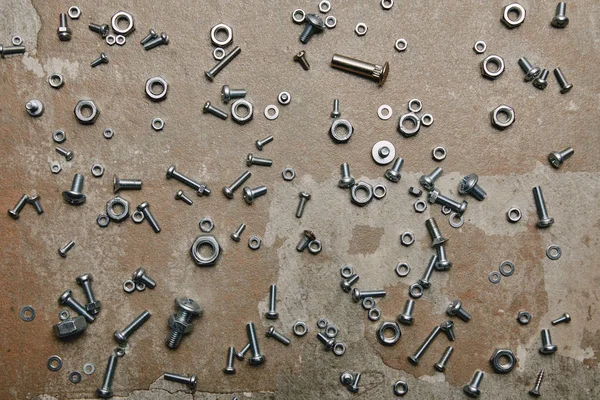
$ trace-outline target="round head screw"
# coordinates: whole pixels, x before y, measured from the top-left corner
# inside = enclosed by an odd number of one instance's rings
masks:
[[[84,183],[84,178],[80,173],[75,174],[71,188],[71,190],[65,191],[62,194],[64,200],[68,203],[74,205],[80,205],[86,202],[86,195],[83,194],[82,191]]]
[[[566,13],[566,3],[564,2],[560,2],[557,4],[555,16],[553,17],[551,21],[551,25],[556,28],[564,28],[568,25],[569,21],[569,18],[565,15]]]
[[[210,101],[206,101],[203,108],[203,113],[208,113],[213,115],[221,119],[225,120],[228,118],[228,114],[225,112],[212,105]]]
[[[542,70],[538,76],[538,77],[533,80],[533,86],[537,88],[537,89],[544,90],[547,86],[548,83],[547,80],[549,73],[550,72],[546,69],[542,69]]]
[[[303,214],[307,201],[311,199],[311,195],[307,192],[300,192],[299,195],[300,200],[297,208],[296,215],[297,218],[301,218]]]
[[[291,343],[290,339],[289,339],[279,332],[275,330],[274,326],[270,326],[266,332],[266,337],[270,337],[275,339],[281,343],[287,346]]]
[[[571,146],[561,151],[553,152],[552,152],[548,155],[548,159],[553,167],[556,168],[560,168],[560,167],[565,160],[569,158],[574,154],[574,150]]]
[[[533,67],[525,57],[523,57],[518,60],[518,63],[521,68],[525,74],[525,76],[524,81],[528,82],[532,80],[538,76],[542,70],[538,67]]]
[[[189,205],[193,205],[193,200],[192,200],[184,194],[183,190],[178,190],[178,191],[175,195],[175,199],[178,200],[180,200]]]
[[[26,204],[30,199],[28,195],[24,194],[23,194],[13,209],[9,210],[8,209],[8,214],[14,219],[18,219],[20,214],[20,213]]]
[[[418,349],[414,355],[408,357],[408,360],[414,365],[419,365],[419,359],[431,344],[437,336],[441,330],[440,326],[435,326],[431,333],[428,336]]]
[[[463,391],[469,396],[475,398],[479,396],[480,395],[480,391],[479,386],[484,375],[483,371],[477,370],[474,375],[470,383],[466,385],[463,387]]]
[[[542,343],[542,347],[539,348],[539,352],[542,354],[552,354],[556,352],[557,350],[557,346],[552,343],[550,333],[548,329],[542,329],[541,333]]]
[[[561,88],[560,92],[561,94],[565,94],[569,92],[572,89],[573,85],[569,83],[568,82],[566,78],[559,67],[554,69],[554,74]]]
[[[326,350],[332,350],[335,345],[335,339],[331,338],[330,338],[323,333],[318,331],[317,336],[317,337],[325,347]]]
[[[416,282],[424,288],[424,289],[428,289],[431,286],[430,279],[437,262],[438,259],[436,255],[432,255],[429,261],[425,271],[423,277]]]
[[[436,270],[441,271],[445,271],[449,270],[452,266],[452,262],[447,259],[446,252],[444,244],[441,244],[436,247],[436,251],[437,261],[434,267]]]
[[[226,366],[223,371],[225,374],[229,374],[229,375],[237,373],[236,372],[236,370],[234,366],[235,354],[235,348],[231,345],[228,349],[227,363]]]
[[[342,288],[344,292],[348,293],[352,290],[352,286],[359,280],[359,275],[357,274],[353,274],[353,275],[346,279],[341,282],[341,288]]]
[[[358,385],[361,377],[361,373],[357,373],[354,377],[354,379],[351,384],[347,387],[348,390],[353,393],[357,393],[359,390],[359,389]]]
[[[310,70],[310,65],[307,60],[306,57],[306,52],[303,50],[294,55],[293,60],[301,65],[304,70]],[[334,118],[338,118],[333,116],[333,112],[332,111],[332,117]]]
[[[253,203],[253,202],[256,198],[266,194],[267,192],[267,187],[265,186],[260,186],[258,187],[253,189],[249,187],[244,187],[243,192],[243,197],[245,202],[249,205]]]
[[[148,311],[144,311],[129,324],[126,328],[121,331],[116,330],[114,333],[114,337],[119,344],[125,344],[130,336],[138,329],[151,317],[151,313]]]
[[[440,372],[444,372],[446,367],[447,362],[453,351],[454,350],[452,346],[448,346],[446,349],[439,362],[434,365],[435,369]]]
[[[149,31],[148,35],[141,40],[139,44],[143,45],[147,43],[151,40],[156,38],[158,35],[155,30],[151,28]]]
[[[91,62],[90,64],[93,69],[101,64],[108,63],[109,61],[107,55],[103,52],[101,52],[99,57]]]
[[[132,280],[137,283],[142,282],[143,282],[148,288],[153,289],[156,287],[156,283],[152,278],[147,275],[145,269],[140,267],[133,273]]]
[[[242,98],[246,96],[247,92],[245,89],[232,89],[227,85],[223,85],[222,87],[221,94],[221,98],[224,103],[228,103],[230,100],[238,98]]]
[[[244,230],[245,230],[246,226],[246,224],[244,223],[242,223],[235,232],[234,232],[230,235],[231,239],[237,242],[239,242],[241,239],[241,235]]]
[[[266,145],[272,141],[274,139],[272,135],[261,140],[257,140],[255,143],[256,146],[259,151],[262,151],[265,145]]]
[[[221,95],[222,101],[226,103],[230,101],[231,97],[229,96],[231,95],[230,88],[228,85],[223,85],[222,88]]]
[[[265,317],[272,320],[277,319],[279,314],[277,313],[276,308],[276,299],[277,289],[276,285],[270,285],[269,310],[265,313]]]
[[[249,343],[247,343],[240,351],[235,353],[236,358],[241,361],[244,360],[245,354],[250,350],[251,344]]]
[[[465,310],[462,307],[462,302],[459,300],[453,300],[449,305],[447,309],[447,314],[451,316],[455,316],[459,317],[463,321],[467,322],[471,319],[471,315]]]
[[[324,30],[325,26],[324,22],[321,17],[315,14],[306,14],[306,25],[303,31],[300,36],[300,40],[303,44],[307,44],[315,33],[321,32]]]
[[[58,250],[59,255],[64,258],[66,258],[68,252],[74,247],[75,243],[73,240],[70,241]]]
[[[486,198],[487,194],[478,184],[478,180],[479,178],[477,174],[471,174],[464,177],[461,181],[459,185],[459,194],[469,194],[476,198],[477,200],[481,201]]]
[[[302,238],[298,244],[297,243],[296,249],[297,251],[302,252],[307,248],[309,243],[314,240],[316,239],[316,235],[311,231],[309,230],[305,230],[304,229]]]
[[[401,180],[401,176],[400,169],[401,169],[404,162],[404,161],[401,157],[397,157],[391,169],[386,170],[384,175],[386,179],[387,179],[392,182],[398,182]]]
[[[33,206],[38,214],[40,214],[44,213],[44,211],[40,201],[40,196],[38,195],[37,195],[30,197],[27,201]]]
[[[101,398],[111,398],[113,395],[112,387],[114,375],[116,368],[118,358],[115,354],[111,354],[109,358],[107,367],[105,373],[102,387],[96,390],[96,395]]]
[[[251,365],[258,365],[262,364],[265,360],[265,356],[260,353],[260,351],[256,335],[255,327],[253,322],[247,324],[246,328],[250,346],[250,349],[252,353],[252,357],[248,360]]]
[[[554,223],[554,219],[548,215],[542,191],[540,186],[537,186],[532,189],[539,219],[536,225],[540,228],[546,228],[550,226]]]
[[[99,313],[101,306],[101,302],[95,298],[92,288],[93,277],[90,273],[81,275],[76,278],[76,282],[83,287],[84,292],[87,299],[87,303],[85,307],[90,314],[95,315]]]
[[[341,178],[338,183],[338,186],[342,188],[348,188],[354,185],[355,183],[355,179],[351,176],[349,166],[346,162],[341,165]]]
[[[209,71],[205,71],[205,75],[208,80],[213,81],[216,76],[234,59],[241,53],[241,48],[237,45],[232,51],[225,55],[225,57],[220,61]]]
[[[413,313],[414,305],[414,300],[412,299],[408,299],[405,304],[404,309],[402,313],[398,315],[397,320],[401,323],[405,325],[412,325],[414,321],[414,318],[412,314]]]
[[[339,118],[341,115],[340,108],[340,104],[339,99],[334,99],[333,104],[333,109],[330,115],[332,119],[333,118]]]
[[[165,380],[181,383],[186,385],[193,391],[196,389],[198,380],[196,375],[187,376],[171,373],[165,373],[163,376]]]
[[[444,321],[440,326],[441,330],[445,333],[450,341],[455,341],[454,322],[452,321]]]
[[[556,325],[562,323],[568,323],[571,321],[571,317],[570,314],[566,313],[564,313],[563,316],[560,317],[552,321],[552,325]]]
[[[67,16],[65,13],[61,13],[59,17],[60,23],[59,27],[57,30],[57,34],[59,38],[60,41],[69,41],[71,38],[72,30],[68,27],[67,22]]]
[[[94,322],[95,318],[86,310],[84,306],[77,302],[72,296],[72,290],[66,290],[59,298],[59,304],[68,306],[69,307],[85,318],[88,323]]]
[[[419,180],[419,182],[423,188],[424,188],[429,191],[433,191],[435,187],[435,182],[441,175],[443,171],[441,167],[437,167],[428,175],[422,175]]]
[[[228,187],[226,186],[222,188],[223,193],[227,198],[232,199],[234,196],[234,192],[246,182],[251,176],[252,175],[250,171],[246,171],[241,175]]]

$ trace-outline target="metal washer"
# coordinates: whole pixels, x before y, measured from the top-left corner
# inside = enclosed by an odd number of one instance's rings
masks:
[[[77,371],[74,371],[69,374],[69,378],[70,382],[76,384],[81,382],[82,378],[82,377],[81,373]]]
[[[83,369],[84,374],[89,375],[93,374],[95,371],[95,366],[93,363],[89,362],[89,363],[84,364]]]
[[[36,315],[34,308],[31,306],[26,306],[22,307],[19,313],[20,317],[23,321],[28,322],[33,321]],[[30,314],[28,316],[27,312],[28,313]]]
[[[406,277],[410,272],[410,265],[407,263],[398,263],[395,269],[396,274],[400,277]]]
[[[269,105],[265,107],[264,112],[264,116],[269,120],[274,120],[278,118],[279,114],[279,110],[277,106],[275,105]]]
[[[290,167],[286,168],[282,171],[282,176],[284,180],[289,181],[293,180],[295,177],[295,172],[293,168],[288,168]]]
[[[395,147],[391,142],[387,141],[379,141],[373,146],[372,151],[372,158],[377,164],[384,165],[391,163],[395,157]]]
[[[377,112],[378,116],[381,120],[387,120],[391,118],[392,116],[392,107],[388,105],[384,104],[379,107]]]
[[[555,245],[551,245],[547,247],[546,252],[547,257],[551,260],[556,260],[560,258],[562,254],[561,248],[559,246]]]
[[[58,356],[54,355],[50,357],[49,357],[47,361],[47,368],[51,371],[58,371],[62,368],[63,362],[62,364],[62,359]]]
[[[500,282],[501,278],[501,276],[499,272],[495,271],[492,271],[488,276],[489,281],[493,284],[496,284]]]

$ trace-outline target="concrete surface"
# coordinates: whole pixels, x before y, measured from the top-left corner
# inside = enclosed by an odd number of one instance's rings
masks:
[[[520,29],[508,30],[499,21],[504,2],[399,2],[387,13],[375,1],[331,2],[339,24],[304,46],[297,41],[302,28],[289,20],[292,9],[317,10],[317,1],[263,1],[155,2],[81,1],[82,17],[70,22],[74,38],[65,44],[57,39],[58,14],[74,2],[7,0],[0,3],[0,41],[7,44],[14,33],[23,36],[28,53],[0,60],[0,145],[3,150],[0,204],[10,209],[22,193],[40,194],[46,212],[38,217],[29,205],[18,220],[0,218],[3,253],[0,286],[1,398],[91,398],[101,382],[108,355],[116,346],[111,334],[147,308],[153,318],[131,338],[126,356],[119,361],[114,394],[131,399],[231,399],[392,398],[391,386],[398,378],[408,381],[410,398],[463,399],[462,387],[477,369],[484,370],[481,399],[525,399],[541,367],[548,373],[542,387],[545,398],[600,398],[598,363],[600,344],[598,245],[600,180],[598,159],[600,3],[589,0],[568,3],[569,27],[560,31],[549,26],[556,2],[523,0],[528,16]],[[450,273],[434,273],[432,287],[416,304],[414,326],[404,328],[400,343],[390,348],[379,345],[375,337],[376,324],[339,287],[339,267],[348,262],[360,275],[360,289],[385,288],[389,295],[378,303],[384,320],[393,320],[403,307],[409,285],[420,277],[432,252],[423,222],[432,215],[449,238],[448,253],[454,265]],[[482,203],[470,198],[463,228],[451,229],[436,204],[422,214],[415,213],[407,189],[438,165],[446,171],[438,183],[442,191],[455,198],[460,177],[476,171],[489,197]],[[96,296],[103,301],[103,311],[82,337],[68,343],[57,340],[50,331],[60,310],[57,297],[68,287],[83,301],[74,277],[85,272],[93,273]],[[112,195],[112,175],[144,179],[143,191],[121,193],[133,206],[147,200],[162,228],[160,235],[129,220],[101,230],[94,221]],[[416,368],[406,361],[433,327],[447,319],[444,308],[452,298],[461,298],[474,319],[467,324],[457,320],[455,350],[445,375],[432,370],[448,342],[438,339]],[[244,170],[246,153],[258,153],[253,141],[271,134],[276,138],[260,155],[274,159],[273,168],[252,167],[251,186],[268,185],[268,194],[248,207],[239,194],[230,202],[219,192]],[[207,99],[226,109],[219,99],[221,84],[246,88],[255,107],[254,121],[243,126],[202,114],[201,106]],[[184,295],[198,300],[206,311],[176,352],[165,348],[168,315],[174,312],[173,298]],[[208,30],[219,21],[230,24],[243,53],[210,84],[202,73],[214,64]],[[337,187],[340,163],[348,160],[355,178],[388,184],[387,197],[364,208],[353,207],[345,191]],[[245,323],[255,321],[267,362],[257,369],[238,362],[235,376],[223,375],[227,347],[246,343]],[[216,267],[197,268],[188,254],[203,216],[211,216],[224,253]],[[335,52],[377,62],[390,61],[391,72],[384,86],[331,69],[328,61]],[[306,320],[312,332],[286,348],[261,334],[272,323],[264,318],[271,283],[278,283],[280,319],[273,324],[288,335],[295,320]],[[106,23],[121,8],[134,14],[137,28],[124,47],[109,47],[87,28],[88,22]],[[533,63],[550,68],[560,65],[575,89],[562,96],[552,75],[545,92],[523,82],[516,60],[525,54]],[[434,125],[408,140],[398,134],[395,126],[409,99],[417,97],[435,118]],[[208,184],[214,193],[189,207],[172,199],[182,185],[164,178],[169,164]],[[389,185],[382,177],[385,168],[371,161],[371,147],[378,140],[391,140],[405,161],[401,183]],[[500,54],[506,61],[506,73],[495,82],[482,79],[473,45],[476,40],[486,40],[489,54]],[[354,123],[355,133],[349,144],[335,146],[327,136],[332,99],[340,98],[342,115]],[[319,316],[335,323],[348,350],[342,358],[324,352],[314,335]],[[518,357],[518,367],[505,377],[493,373],[487,360],[497,346],[511,348]],[[129,295],[122,291],[122,282],[141,265],[158,281],[157,289]],[[552,356],[539,355],[539,331],[564,312],[572,314],[572,323],[550,328],[559,350]],[[81,208],[67,205],[60,197],[77,171],[85,174],[88,200]],[[80,126],[72,115],[76,101],[91,97],[102,111],[96,125]],[[541,184],[554,225],[550,229],[538,230],[531,188]],[[490,126],[489,111],[503,102],[516,109],[516,123],[501,133]],[[167,101],[152,104],[144,94],[145,80],[160,74],[170,85]],[[318,256],[294,251],[302,229],[313,229],[324,244]],[[138,43],[151,26],[170,35],[171,44],[145,53]],[[161,380],[164,371],[199,375],[198,392],[192,396],[182,386]],[[293,96],[276,121],[267,121],[261,113],[285,89]],[[77,154],[71,163],[56,155],[50,132],[64,128],[68,138],[64,145]],[[576,153],[559,171],[548,166],[547,153],[572,145]],[[361,393],[352,396],[338,381],[343,370],[362,372]],[[515,274],[492,286],[487,277],[506,258],[516,264]],[[96,372],[76,385],[68,382],[68,373],[88,362],[96,364]],[[23,107],[30,98],[41,99],[47,108],[42,118],[30,119]],[[302,220],[293,217],[300,190],[313,194]],[[306,49],[312,69],[305,73],[291,58],[299,49]],[[32,305],[38,314],[33,322],[23,323],[17,314],[23,305]],[[67,83],[58,91],[45,82],[51,72],[63,73]],[[45,368],[46,359],[55,354],[63,358],[63,370],[52,373]],[[441,165],[431,160],[431,148],[443,144],[449,155]],[[397,261],[409,261],[413,272],[401,280],[393,272]],[[518,206],[524,213],[520,224],[508,224],[504,212]],[[545,248],[552,243],[561,246],[564,255],[557,261],[546,259]],[[417,243],[407,248],[399,245],[399,235],[406,230],[414,231]],[[381,122],[376,112],[381,103],[393,106],[394,118]],[[228,238],[242,220],[248,225],[240,244]],[[245,242],[252,233],[263,238],[261,249],[251,252]],[[521,309],[533,313],[531,324],[522,327],[514,320]],[[104,50],[111,62],[93,70],[88,64]],[[102,179],[93,178],[88,170],[97,161],[107,169]],[[64,260],[56,250],[72,238],[77,244]],[[153,132],[149,122],[158,115],[167,122],[163,132]],[[280,171],[289,166],[298,173],[294,182],[283,182]],[[399,54],[392,46],[399,36],[408,40],[408,51]],[[352,30],[359,21],[370,26],[367,35],[359,39]],[[62,164],[62,173],[53,176],[48,168],[54,159]],[[106,126],[116,130],[112,141],[101,136]]]

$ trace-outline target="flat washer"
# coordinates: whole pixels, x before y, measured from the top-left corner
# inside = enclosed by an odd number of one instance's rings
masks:
[[[423,200],[421,199],[417,199],[413,205],[413,206],[416,212],[421,213],[423,213],[428,207],[427,203]]]
[[[409,274],[411,269],[409,264],[407,263],[398,263],[396,266],[395,270],[396,274],[400,277],[405,277]]]
[[[387,190],[386,186],[382,184],[378,184],[373,187],[373,197],[378,200],[379,200],[383,199],[386,195],[387,194]]]
[[[70,382],[76,384],[81,382],[82,378],[82,377],[81,373],[77,371],[74,371],[69,374],[69,378]]]
[[[506,260],[501,263],[499,267],[499,271],[503,276],[507,277],[513,275],[513,274],[515,270],[515,264],[510,261]]]
[[[501,278],[501,277],[500,273],[496,271],[492,271],[488,276],[489,281],[493,284],[496,284],[500,282]]]
[[[445,148],[441,146],[436,146],[432,151],[432,157],[434,160],[439,162],[444,160],[446,158],[447,152]]]
[[[278,102],[282,105],[288,105],[291,101],[291,96],[289,92],[283,91],[279,93],[278,98]]]
[[[282,171],[282,176],[284,180],[289,181],[293,180],[295,177],[295,172],[293,168],[288,168],[290,167],[286,168]]]
[[[459,228],[463,226],[464,222],[464,215],[460,215],[460,217],[457,213],[453,212],[455,213],[450,214],[449,220],[449,224],[454,228]]]
[[[54,355],[50,357],[49,357],[47,361],[47,368],[51,371],[58,371],[62,368],[63,364],[62,359],[58,356]]]
[[[249,238],[248,243],[249,248],[253,250],[257,250],[259,249],[261,244],[261,240],[258,236],[254,235]]]
[[[390,163],[394,160],[395,156],[395,147],[391,142],[387,141],[378,141],[372,148],[372,157],[375,162],[380,165],[386,165]]]
[[[225,56],[226,54],[225,50],[221,47],[216,47],[213,51],[213,58],[218,61],[222,60]]]
[[[399,325],[395,322],[387,321],[383,321],[380,325],[377,331],[377,335],[379,340],[381,344],[389,346],[393,345],[398,342],[401,336],[401,331]],[[394,334],[390,337],[385,335],[385,331],[390,331]]]
[[[401,38],[402,39],[397,39],[395,43],[395,49],[400,52],[402,52],[406,50],[407,48],[407,42],[405,39]]]
[[[399,396],[403,396],[407,394],[408,390],[408,385],[405,381],[399,380],[400,381],[396,381],[393,387],[393,391],[394,395]]]
[[[277,106],[275,105],[269,105],[265,107],[264,112],[264,116],[269,120],[274,120],[278,118],[279,114],[279,110]]]
[[[293,326],[293,331],[295,335],[300,337],[306,335],[308,332],[308,327],[306,323],[302,321],[297,321]]]
[[[322,249],[322,245],[320,240],[316,239],[311,241],[310,241],[307,247],[307,248],[311,254],[315,254],[319,253]]]
[[[223,47],[223,48],[228,46],[232,43],[233,39],[233,32],[231,27],[222,23],[220,23],[214,26],[213,26],[210,32],[211,41],[214,45],[219,47]],[[221,40],[217,39],[217,33],[223,31],[227,34],[226,35],[225,39]]]
[[[361,36],[363,36],[367,34],[368,28],[366,24],[364,23],[358,23],[355,28],[355,31],[356,35]]]
[[[34,308],[31,306],[25,306],[20,309],[20,310],[19,314],[21,319],[26,322],[29,322],[34,320],[36,315]]]
[[[388,105],[384,104],[379,107],[377,112],[378,116],[381,120],[387,120],[391,118],[392,116],[392,107]]]
[[[83,369],[84,374],[89,375],[93,374],[95,371],[95,366],[93,363],[89,362],[89,363],[84,364]]]
[[[547,247],[546,252],[547,257],[551,260],[556,260],[560,258],[562,254],[561,248],[559,246],[555,245],[551,245]]]

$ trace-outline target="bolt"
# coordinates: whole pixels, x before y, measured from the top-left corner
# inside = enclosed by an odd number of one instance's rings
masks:
[[[151,313],[146,310],[133,320],[126,328],[121,331],[115,330],[114,336],[116,340],[119,344],[125,344],[130,336],[138,329],[151,317]]]
[[[144,283],[147,288],[154,289],[156,286],[156,281],[151,278],[146,272],[144,268],[138,268],[133,274],[132,279],[134,282],[139,283]]]
[[[297,251],[302,252],[305,250],[310,242],[316,239],[316,236],[312,231],[308,230],[304,230],[303,232],[303,236],[299,243],[297,244],[296,249]]]
[[[343,385],[347,386],[351,384],[354,379],[354,376],[349,372],[343,372],[340,376],[340,381]]]
[[[552,325],[556,325],[562,323],[568,323],[571,321],[571,317],[568,313],[564,313],[562,316],[552,321]]]
[[[297,208],[296,215],[297,218],[301,218],[303,214],[307,201],[310,200],[311,196],[309,193],[305,192],[300,192],[299,195],[300,200]]]
[[[542,69],[538,77],[533,80],[533,86],[540,90],[544,90],[547,86],[547,80],[549,73],[550,72],[546,69]]]
[[[455,341],[454,322],[452,321],[444,321],[440,326],[441,330],[447,335],[449,340],[451,341]]]
[[[386,296],[386,291],[384,290],[372,290],[366,291],[364,290],[362,291],[356,288],[355,287],[352,291],[352,297],[355,302],[357,302],[367,297],[371,297],[375,298],[384,297]]]
[[[176,349],[179,345],[184,335],[191,330],[191,324],[193,316],[200,316],[204,313],[202,307],[194,300],[186,298],[177,298],[174,303],[178,308],[177,314],[173,315],[170,320],[174,323],[170,326],[171,330],[166,342],[168,348],[172,349]],[[186,327],[185,329],[181,329],[182,325]]]
[[[246,329],[247,327],[247,333],[250,345],[250,349],[252,353],[252,356],[249,361],[251,365],[258,365],[262,364],[265,360],[265,356],[261,354],[257,340],[256,334],[255,327],[253,322],[247,324]]]
[[[555,16],[553,17],[551,21],[551,25],[556,28],[564,28],[568,25],[569,21],[569,18],[565,15],[566,13],[566,3],[564,2],[560,2],[557,4]]]
[[[25,53],[26,49],[25,46],[9,46],[5,47],[1,45],[0,46],[0,57],[4,59],[6,55],[21,54]]]
[[[354,177],[352,177],[350,173],[350,169],[348,163],[344,163],[342,164],[341,165],[341,174],[342,176],[338,183],[338,186],[342,188],[348,188],[354,185],[355,181]]]
[[[548,159],[553,167],[558,168],[560,167],[565,160],[569,158],[574,154],[574,150],[571,146],[561,151],[553,152],[548,155]]]
[[[38,195],[36,195],[29,198],[28,201],[35,209],[38,214],[42,214],[44,211],[40,201],[40,196]]]
[[[431,344],[436,337],[440,333],[441,329],[440,326],[435,326],[435,327],[425,340],[418,349],[414,355],[408,357],[409,361],[414,365],[418,365],[419,359]]]
[[[332,350],[336,343],[334,338],[330,338],[325,334],[321,332],[319,332],[318,334],[317,332],[317,337],[325,347],[326,350]]]
[[[121,190],[142,190],[142,180],[136,179],[121,179],[116,175],[114,175],[113,180],[113,188],[114,194]]]
[[[414,300],[409,298],[406,302],[402,313],[398,315],[397,320],[401,323],[405,325],[412,325],[414,321],[414,318],[412,314],[413,313],[414,305]]]
[[[204,106],[203,109],[203,113],[209,113],[223,120],[225,120],[228,118],[228,114],[212,105],[210,101],[207,101]]]
[[[467,322],[472,318],[470,314],[463,308],[462,307],[462,303],[460,300],[456,299],[451,302],[450,303],[447,309],[447,314],[451,316],[455,316],[459,317],[463,321]]]
[[[195,181],[176,171],[175,165],[171,165],[168,169],[166,174],[167,179],[173,178],[182,183],[194,189],[200,195],[205,194],[209,195],[211,192],[206,186]]]
[[[459,194],[469,194],[474,197],[478,200],[481,201],[486,198],[487,194],[478,184],[478,175],[473,173],[462,178],[462,179],[459,185]]]
[[[58,250],[60,256],[64,258],[66,258],[68,252],[74,247],[75,243],[73,240],[70,241]]]
[[[66,290],[59,298],[59,302],[61,305],[65,305],[69,307],[85,318],[88,323],[92,323],[96,318],[88,312],[85,307],[75,300],[72,296],[72,290]]]
[[[247,166],[255,165],[264,166],[272,166],[273,161],[269,159],[267,159],[256,157],[251,153],[250,152],[247,156],[246,162]]]
[[[359,275],[357,274],[353,274],[353,275],[346,279],[341,282],[341,286],[344,291],[344,292],[348,293],[352,290],[352,286],[359,280]]]
[[[110,28],[107,24],[97,25],[99,24],[90,23],[89,25],[89,29],[94,32],[98,34],[103,38],[105,38],[110,32]]]
[[[380,86],[385,83],[389,70],[389,63],[387,62],[382,66],[362,61],[337,54],[334,54],[331,61],[331,66],[334,68],[339,69],[369,78],[375,81],[377,81]]]
[[[228,349],[227,363],[225,368],[223,370],[225,374],[235,374],[236,372],[234,365],[235,348],[231,345]]]
[[[550,226],[554,223],[554,219],[548,216],[546,207],[541,188],[540,186],[537,186],[532,189],[537,210],[539,220],[536,225],[540,228],[546,228]]]
[[[273,141],[273,136],[269,136],[261,140],[257,140],[255,143],[258,150],[261,152],[264,146],[272,141]]]
[[[98,397],[105,398],[110,398],[113,396],[112,385],[115,371],[117,363],[117,357],[115,354],[111,354],[109,358],[103,381],[102,387],[97,389],[96,394]]]
[[[301,65],[304,70],[310,70],[310,65],[306,58],[306,52],[303,50],[294,55],[293,60]]]
[[[441,167],[437,167],[428,175],[422,175],[420,179],[419,178],[419,182],[426,190],[431,191],[435,189],[435,187],[434,183],[441,175],[443,171]]]
[[[271,337],[275,339],[286,346],[287,346],[291,343],[289,338],[277,331],[275,329],[272,325],[267,331],[266,334],[267,337]]]
[[[224,85],[222,86],[221,95],[222,101],[227,104],[230,100],[238,98],[242,98],[246,97],[247,91],[246,89],[231,89],[228,85]]]
[[[93,69],[101,64],[110,62],[109,61],[108,58],[104,52],[101,52],[99,57],[91,62],[90,64]]]
[[[524,81],[528,82],[532,80],[538,76],[542,70],[538,67],[533,67],[525,57],[521,57],[518,61],[518,63],[521,68],[525,74],[525,76]]]
[[[225,186],[222,190],[224,195],[231,200],[234,196],[234,192],[240,187],[249,179],[251,175],[251,171],[245,171],[242,175],[237,178],[229,187]]]
[[[81,174],[77,173],[74,176],[71,188],[71,190],[62,192],[62,195],[64,200],[68,203],[74,205],[79,205],[85,203],[86,199],[86,195],[82,193],[84,182],[84,178]]]
[[[404,161],[404,159],[400,157],[397,157],[394,162],[391,168],[385,171],[384,176],[386,178],[390,181],[393,182],[399,182],[401,178],[400,168],[401,169],[402,168]]]
[[[300,36],[300,40],[303,44],[307,44],[310,40],[313,35],[323,31],[325,27],[325,25],[321,17],[315,14],[306,14],[306,25],[302,32]]]
[[[38,117],[42,115],[44,110],[43,104],[39,100],[35,99],[33,99],[26,103],[26,107],[25,105],[26,110],[30,116],[34,117]]]
[[[358,391],[359,389],[358,384],[360,380],[361,376],[361,373],[356,373],[356,374],[352,383],[348,386],[348,390],[353,393],[359,392]]]
[[[164,32],[161,33],[161,34],[153,39],[150,40],[143,45],[144,49],[147,51],[152,49],[161,45],[168,45],[169,43],[169,36]]]
[[[143,213],[146,221],[147,220],[148,221],[155,233],[159,233],[161,229],[160,228],[157,222],[151,213],[149,209],[149,204],[148,202],[144,202],[137,206],[137,210]]]
[[[58,30],[57,28],[57,33],[60,41],[68,41],[72,38],[71,37],[72,30],[68,27],[67,22],[67,15],[64,13],[60,13],[59,20],[60,20],[60,24]]]
[[[555,68],[554,70],[554,74],[561,88],[560,93],[563,94],[567,93],[572,89],[573,85],[569,83],[566,79],[566,78],[560,68]]]
[[[531,396],[536,397],[542,396],[539,390],[544,377],[545,372],[544,369],[541,369],[538,374],[534,388],[532,389],[528,392]]]
[[[278,314],[276,311],[276,297],[277,289],[275,284],[271,284],[270,287],[269,311],[265,313],[266,318],[269,319],[276,319],[278,318]]]
[[[235,353],[236,358],[241,361],[242,360],[244,359],[246,353],[250,350],[251,346],[250,342],[249,344],[248,342],[240,351]]]
[[[210,70],[209,71],[205,71],[205,75],[209,81],[213,81],[217,74],[221,72],[230,62],[240,54],[241,50],[239,46],[237,46],[229,53]]]
[[[541,333],[542,343],[542,347],[540,347],[539,352],[542,354],[551,354],[557,351],[557,346],[552,343],[550,334],[549,329],[542,329]]]
[[[428,199],[430,203],[437,203],[448,207],[454,211],[460,216],[465,212],[468,204],[467,200],[460,203],[447,197],[440,194],[439,190],[434,189],[428,193]]]
[[[12,210],[8,209],[8,214],[14,219],[18,219],[20,214],[20,213],[28,201],[29,200],[29,196],[25,194],[23,194],[17,203]]]
[[[334,99],[333,104],[333,109],[330,115],[332,119],[333,118],[339,118],[341,115],[339,101],[339,99]]]
[[[479,396],[480,394],[479,386],[484,375],[483,371],[477,370],[474,375],[470,383],[466,385],[463,387],[463,391],[469,396],[474,398]]]
[[[426,220],[425,224],[428,231],[431,237],[432,241],[432,247],[439,246],[449,240],[443,236],[436,222],[435,218],[431,218]]]
[[[175,195],[175,199],[177,200],[181,200],[187,204],[190,205],[194,204],[193,203],[193,201],[188,197],[184,194],[183,190],[179,190]]]
[[[195,389],[197,385],[197,376],[195,375],[188,376],[171,373],[164,373],[163,377],[166,380],[181,383],[187,385],[191,390],[195,390]]]
[[[245,201],[248,205],[252,204],[254,200],[258,197],[265,195],[267,192],[267,187],[265,186],[260,186],[253,189],[249,187],[244,187],[243,190],[243,197]]]
[[[454,350],[452,346],[448,346],[442,356],[439,362],[434,365],[435,369],[440,372],[444,372],[446,367],[446,364],[453,351]]]
[[[230,235],[231,239],[239,243],[242,232],[245,230],[247,224],[243,223],[236,229],[236,231]]]
[[[101,302],[96,300],[95,296],[93,292],[92,287],[93,277],[91,273],[81,275],[76,278],[76,283],[82,286],[85,295],[87,300],[86,309],[90,314],[94,315],[98,314],[100,310]]]
[[[61,147],[56,147],[56,152],[63,156],[64,156],[67,161],[71,161],[73,159],[74,155],[74,154],[71,150],[67,150]]]
[[[417,283],[421,285],[424,289],[428,289],[431,285],[429,281],[433,272],[435,266],[437,262],[437,257],[436,255],[432,255],[430,259],[427,267],[422,278],[417,281]]]
[[[452,266],[452,262],[447,259],[447,257],[445,247],[442,243],[436,247],[436,249],[437,261],[435,265],[435,269],[439,271],[444,271],[449,270]]]
[[[141,40],[139,44],[144,45],[150,41],[158,37],[158,35],[154,29],[150,28],[149,31],[148,35]]]

